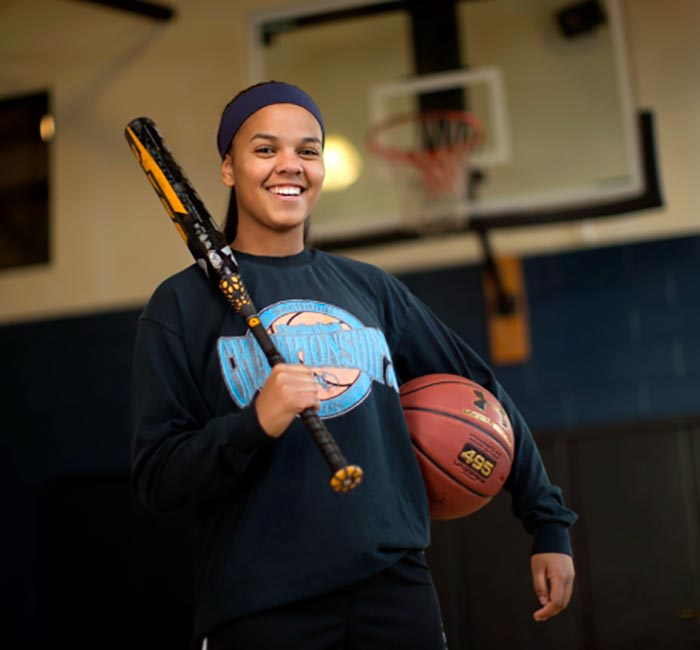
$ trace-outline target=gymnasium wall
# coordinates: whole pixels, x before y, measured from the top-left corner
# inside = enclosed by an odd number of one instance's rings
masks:
[[[494,368],[536,431],[609,424],[700,413],[700,341],[696,335],[700,328],[700,237],[695,236],[528,258],[525,263],[533,354],[529,363]],[[488,360],[488,350],[481,303],[480,274],[476,266],[404,275],[403,279]]]
[[[160,280],[189,262],[187,252],[181,245],[124,142],[123,128],[130,119],[145,114],[155,119],[214,215],[222,215],[227,196],[220,182],[214,140],[219,112],[234,91],[249,84],[248,19],[253,12],[298,5],[298,0],[172,0],[179,16],[172,22],[161,24],[107,8],[69,0],[5,0],[0,7],[0,96],[12,96],[49,87],[57,131],[50,150],[51,260],[48,264],[0,272],[0,322],[11,322],[140,306]],[[592,223],[510,230],[494,237],[495,250],[525,255],[698,232],[699,200],[695,185],[700,153],[700,89],[695,81],[695,65],[700,49],[695,35],[700,24],[700,6],[693,0],[624,0],[623,5],[634,85],[639,106],[655,112],[666,205],[659,210]],[[473,261],[479,253],[473,238],[465,235],[407,246],[353,252],[357,256],[400,272]]]

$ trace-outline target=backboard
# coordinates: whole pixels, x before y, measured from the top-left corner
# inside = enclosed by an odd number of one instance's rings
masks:
[[[370,154],[364,143],[370,126],[394,114],[439,106],[469,110],[485,123],[486,138],[472,160],[473,183],[463,205],[470,224],[494,226],[540,223],[624,212],[649,202],[659,205],[658,186],[650,193],[649,165],[644,156],[650,149],[642,131],[629,74],[620,0],[581,3],[564,0],[458,0],[430,5],[451,12],[431,26],[420,3],[409,1],[375,2],[349,0],[254,15],[251,20],[251,80],[279,79],[299,84],[314,96],[323,111],[328,133],[341,136],[356,151],[362,167],[354,183],[342,189],[324,192],[314,214],[313,230],[318,243],[331,248],[396,239],[407,227],[401,213],[401,198],[386,166]],[[601,17],[596,23],[563,30],[560,14],[583,5],[598,5]]]

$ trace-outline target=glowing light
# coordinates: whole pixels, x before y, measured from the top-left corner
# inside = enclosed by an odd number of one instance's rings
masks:
[[[328,191],[335,191],[345,189],[354,183],[359,176],[362,168],[362,160],[357,150],[346,137],[335,135],[330,135],[325,138],[324,158],[326,173],[324,184],[324,189]]]
[[[53,139],[55,132],[55,122],[54,117],[50,114],[45,114],[40,121],[39,130],[42,141],[47,142]]]

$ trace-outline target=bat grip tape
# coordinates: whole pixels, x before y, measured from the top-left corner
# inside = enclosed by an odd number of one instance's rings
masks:
[[[348,464],[337,444],[323,423],[315,410],[311,408],[306,408],[300,415],[309,432],[315,441],[325,459],[334,472],[345,468]]]

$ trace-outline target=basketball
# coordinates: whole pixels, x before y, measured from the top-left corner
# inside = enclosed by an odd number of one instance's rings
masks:
[[[414,448],[423,477],[429,501],[431,518],[438,520],[456,519],[474,513],[492,500],[502,487],[510,472],[514,450],[513,430],[507,414],[497,399],[479,384],[460,376],[448,374],[432,374],[416,378],[403,384],[400,389],[400,399]]]

